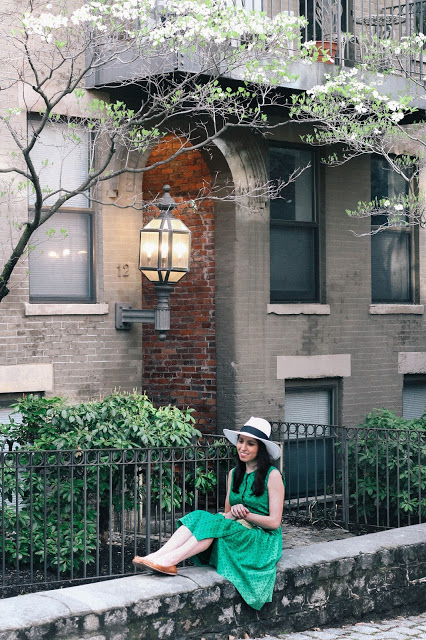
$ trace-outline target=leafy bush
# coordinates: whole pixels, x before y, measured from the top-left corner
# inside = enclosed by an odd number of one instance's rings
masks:
[[[62,398],[41,398],[35,395],[25,397],[13,406],[13,411],[22,413],[22,425],[11,419],[10,425],[4,425],[2,432],[8,441],[21,443],[26,452],[4,458],[4,540],[0,532],[0,547],[4,547],[7,561],[13,564],[18,556],[22,563],[30,561],[32,541],[34,559],[50,568],[59,566],[62,571],[77,569],[83,562],[86,548],[86,564],[93,562],[99,534],[105,537],[111,525],[111,513],[131,510],[146,499],[168,511],[193,504],[195,488],[202,493],[211,491],[216,483],[215,475],[201,461],[183,465],[179,462],[181,447],[189,447],[200,433],[195,427],[191,409],[182,410],[171,406],[156,408],[145,395],[116,393],[100,401],[69,406]],[[137,450],[146,448],[154,449],[149,459],[142,453],[137,459],[130,453],[127,460],[109,450]],[[163,456],[155,450],[159,447],[177,448],[175,463],[172,454]],[[85,450],[107,450],[103,453],[83,455]],[[150,475],[150,495],[146,495],[148,471]],[[10,505],[14,496],[19,501],[19,508]],[[9,459],[14,461],[11,467],[5,461]]]
[[[22,413],[22,424],[16,424],[11,413],[11,425],[5,425],[3,433],[8,440],[14,440],[27,447],[30,443],[34,449],[101,449],[106,448],[125,449],[130,448],[184,446],[190,444],[194,436],[201,433],[194,428],[194,420],[191,409],[181,410],[176,407],[169,406],[156,408],[145,395],[121,393],[115,393],[100,401],[68,406],[62,398],[41,398],[36,395],[28,395],[12,406],[13,411]]]
[[[426,414],[419,419],[407,420],[386,409],[372,411],[367,415],[359,430],[349,430],[348,454],[349,489],[351,500],[351,512],[359,522],[381,526],[398,526],[402,524],[408,524],[409,516],[421,514],[423,521],[426,517]]]

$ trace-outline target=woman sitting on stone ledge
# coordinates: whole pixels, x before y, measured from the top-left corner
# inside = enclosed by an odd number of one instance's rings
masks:
[[[148,568],[156,572],[168,575],[176,575],[178,563],[190,557],[197,566],[208,565],[215,567],[218,573],[232,582],[248,605],[258,610],[267,602],[271,602],[276,575],[276,565],[282,555],[282,537],[281,524],[284,496],[284,484],[280,471],[271,465],[271,459],[280,458],[280,447],[270,440],[271,426],[265,419],[251,417],[239,432],[225,429],[224,436],[237,447],[238,459],[236,467],[230,471],[224,513],[214,514],[199,510],[190,513],[178,520],[178,528],[168,542],[159,550],[145,557],[136,556],[132,563],[139,568]]]

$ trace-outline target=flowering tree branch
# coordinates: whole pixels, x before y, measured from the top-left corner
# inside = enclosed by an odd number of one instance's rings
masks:
[[[374,38],[359,38],[358,45],[363,50],[362,63],[354,68],[337,68],[334,73],[326,74],[324,84],[315,86],[302,95],[294,96],[290,108],[290,116],[293,121],[312,124],[312,134],[301,136],[305,143],[326,148],[338,145],[339,150],[324,154],[322,161],[330,166],[338,166],[357,156],[368,154],[376,154],[385,158],[391,169],[400,175],[412,188],[412,193],[406,201],[398,200],[391,206],[403,206],[409,217],[407,224],[423,224],[425,207],[423,194],[414,195],[417,177],[425,166],[426,152],[426,131],[422,122],[419,108],[413,105],[414,91],[417,80],[414,75],[410,75],[403,61],[406,56],[413,58],[423,54],[426,36],[420,33],[398,40]],[[388,214],[387,226],[401,225],[400,217],[395,218],[383,201],[374,200],[368,203],[360,202],[357,209],[346,213],[355,217]],[[387,94],[384,88],[386,79],[392,74],[402,75],[413,84],[406,85],[411,89],[396,96]],[[381,224],[373,232],[381,230]]]

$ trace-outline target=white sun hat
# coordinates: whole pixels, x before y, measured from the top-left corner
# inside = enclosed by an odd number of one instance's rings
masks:
[[[225,436],[233,445],[236,445],[240,434],[254,438],[263,442],[271,458],[275,460],[279,458],[281,454],[281,449],[279,445],[270,440],[271,430],[271,426],[269,422],[263,418],[251,417],[244,425],[240,431],[236,431],[227,429],[222,430]]]

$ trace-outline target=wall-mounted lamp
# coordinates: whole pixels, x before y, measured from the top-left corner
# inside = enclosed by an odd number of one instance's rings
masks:
[[[158,299],[156,310],[135,309],[124,303],[116,303],[115,308],[116,329],[130,330],[132,323],[154,323],[155,330],[159,332],[159,340],[165,340],[170,326],[170,314],[169,297],[174,285],[189,271],[189,267],[191,243],[191,232],[181,220],[174,218],[172,211],[178,205],[170,195],[170,185],[163,186],[164,194],[157,205],[161,212],[159,216],[150,221],[145,227],[140,230],[140,241],[139,270],[154,284]]]

